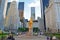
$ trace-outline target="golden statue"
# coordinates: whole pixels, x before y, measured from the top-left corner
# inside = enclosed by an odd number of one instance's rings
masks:
[[[33,21],[31,17],[28,23],[29,25],[29,34],[30,32],[30,35],[33,30],[32,31],[33,26],[32,28],[33,24]]]
[[[29,28],[27,35],[29,37],[31,37],[33,34],[33,26],[32,28],[33,24],[33,21],[31,17],[28,23],[28,30]]]

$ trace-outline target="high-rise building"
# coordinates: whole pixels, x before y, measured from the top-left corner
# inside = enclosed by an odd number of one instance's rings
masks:
[[[1,8],[1,4],[2,0],[0,0],[0,8]],[[0,10],[1,10],[2,9],[0,9]]]
[[[6,16],[5,17],[6,13],[7,7],[8,0],[4,1],[6,0],[1,0],[3,1],[1,5],[3,5],[0,7],[2,7],[1,11],[2,9],[4,16],[4,20]]]
[[[7,19],[8,11],[10,7],[11,2],[8,2],[7,5],[5,17],[4,22],[5,25]]]
[[[2,0],[0,0],[0,7],[1,5]]]
[[[18,6],[19,14],[20,19],[22,22],[24,15],[24,2],[19,2]]]
[[[12,1],[10,5],[10,7],[8,11],[8,14],[6,20],[5,26],[7,29],[8,30],[13,31],[11,32],[16,32],[18,28],[20,25],[20,21],[19,14],[17,6],[17,2],[16,1]]]
[[[37,18],[38,22],[38,27],[41,32],[42,32],[46,31],[44,30],[43,19],[39,17]]]
[[[1,14],[2,16],[1,9],[1,4],[2,0],[0,0],[0,17],[2,17]],[[2,20],[4,19],[0,18],[0,22],[1,26],[2,26],[1,22],[2,24],[1,20]],[[1,27],[0,26],[0,28],[1,28]]]
[[[45,15],[44,10],[45,12],[45,7],[48,7],[49,5],[49,0],[40,0],[41,8],[41,17],[44,18],[44,13]]]
[[[44,29],[46,30],[46,26],[45,17],[45,7],[48,7],[49,5],[49,0],[40,0],[41,8],[41,17],[43,20]]]
[[[46,24],[47,30],[51,31],[52,32],[60,32],[60,0],[50,0],[49,3],[48,9],[47,7],[45,10],[45,14],[46,16],[45,15],[46,20]]]
[[[8,0],[4,1],[6,0],[0,0],[0,28],[3,29],[4,27],[4,21],[6,10],[6,8]],[[4,16],[3,17],[3,15],[4,15]]]
[[[8,11],[10,7],[11,2],[8,2],[7,5],[6,15],[7,17]]]
[[[35,7],[31,7],[31,17],[34,21],[35,19]]]

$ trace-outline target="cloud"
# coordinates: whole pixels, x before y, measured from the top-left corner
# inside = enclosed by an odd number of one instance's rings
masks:
[[[39,7],[40,5],[40,0],[34,0],[34,2],[29,3],[28,6],[31,7]]]
[[[40,0],[34,0],[34,1],[28,4],[28,6],[31,10],[31,7],[35,7],[36,11],[35,9],[35,15],[37,20],[37,17],[41,17],[41,11]],[[29,11],[30,11],[30,10],[29,9]]]

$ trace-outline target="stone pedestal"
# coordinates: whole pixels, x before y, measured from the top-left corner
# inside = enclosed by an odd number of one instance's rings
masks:
[[[33,26],[33,21],[31,17],[29,23],[28,21],[29,27],[28,34],[26,35],[31,36],[33,35],[33,29],[32,24]]]
[[[31,29],[33,28],[29,29],[28,33],[26,35],[31,37],[32,35],[33,37],[33,29]]]
[[[33,34],[33,30],[34,29],[30,28],[28,33],[29,33],[30,36],[34,35]]]

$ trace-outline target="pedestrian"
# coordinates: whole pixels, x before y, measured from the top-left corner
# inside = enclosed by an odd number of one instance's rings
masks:
[[[47,40],[50,40],[50,38],[51,37],[47,36]]]
[[[16,40],[14,39],[12,34],[8,34],[10,35],[7,37],[7,40]]]

